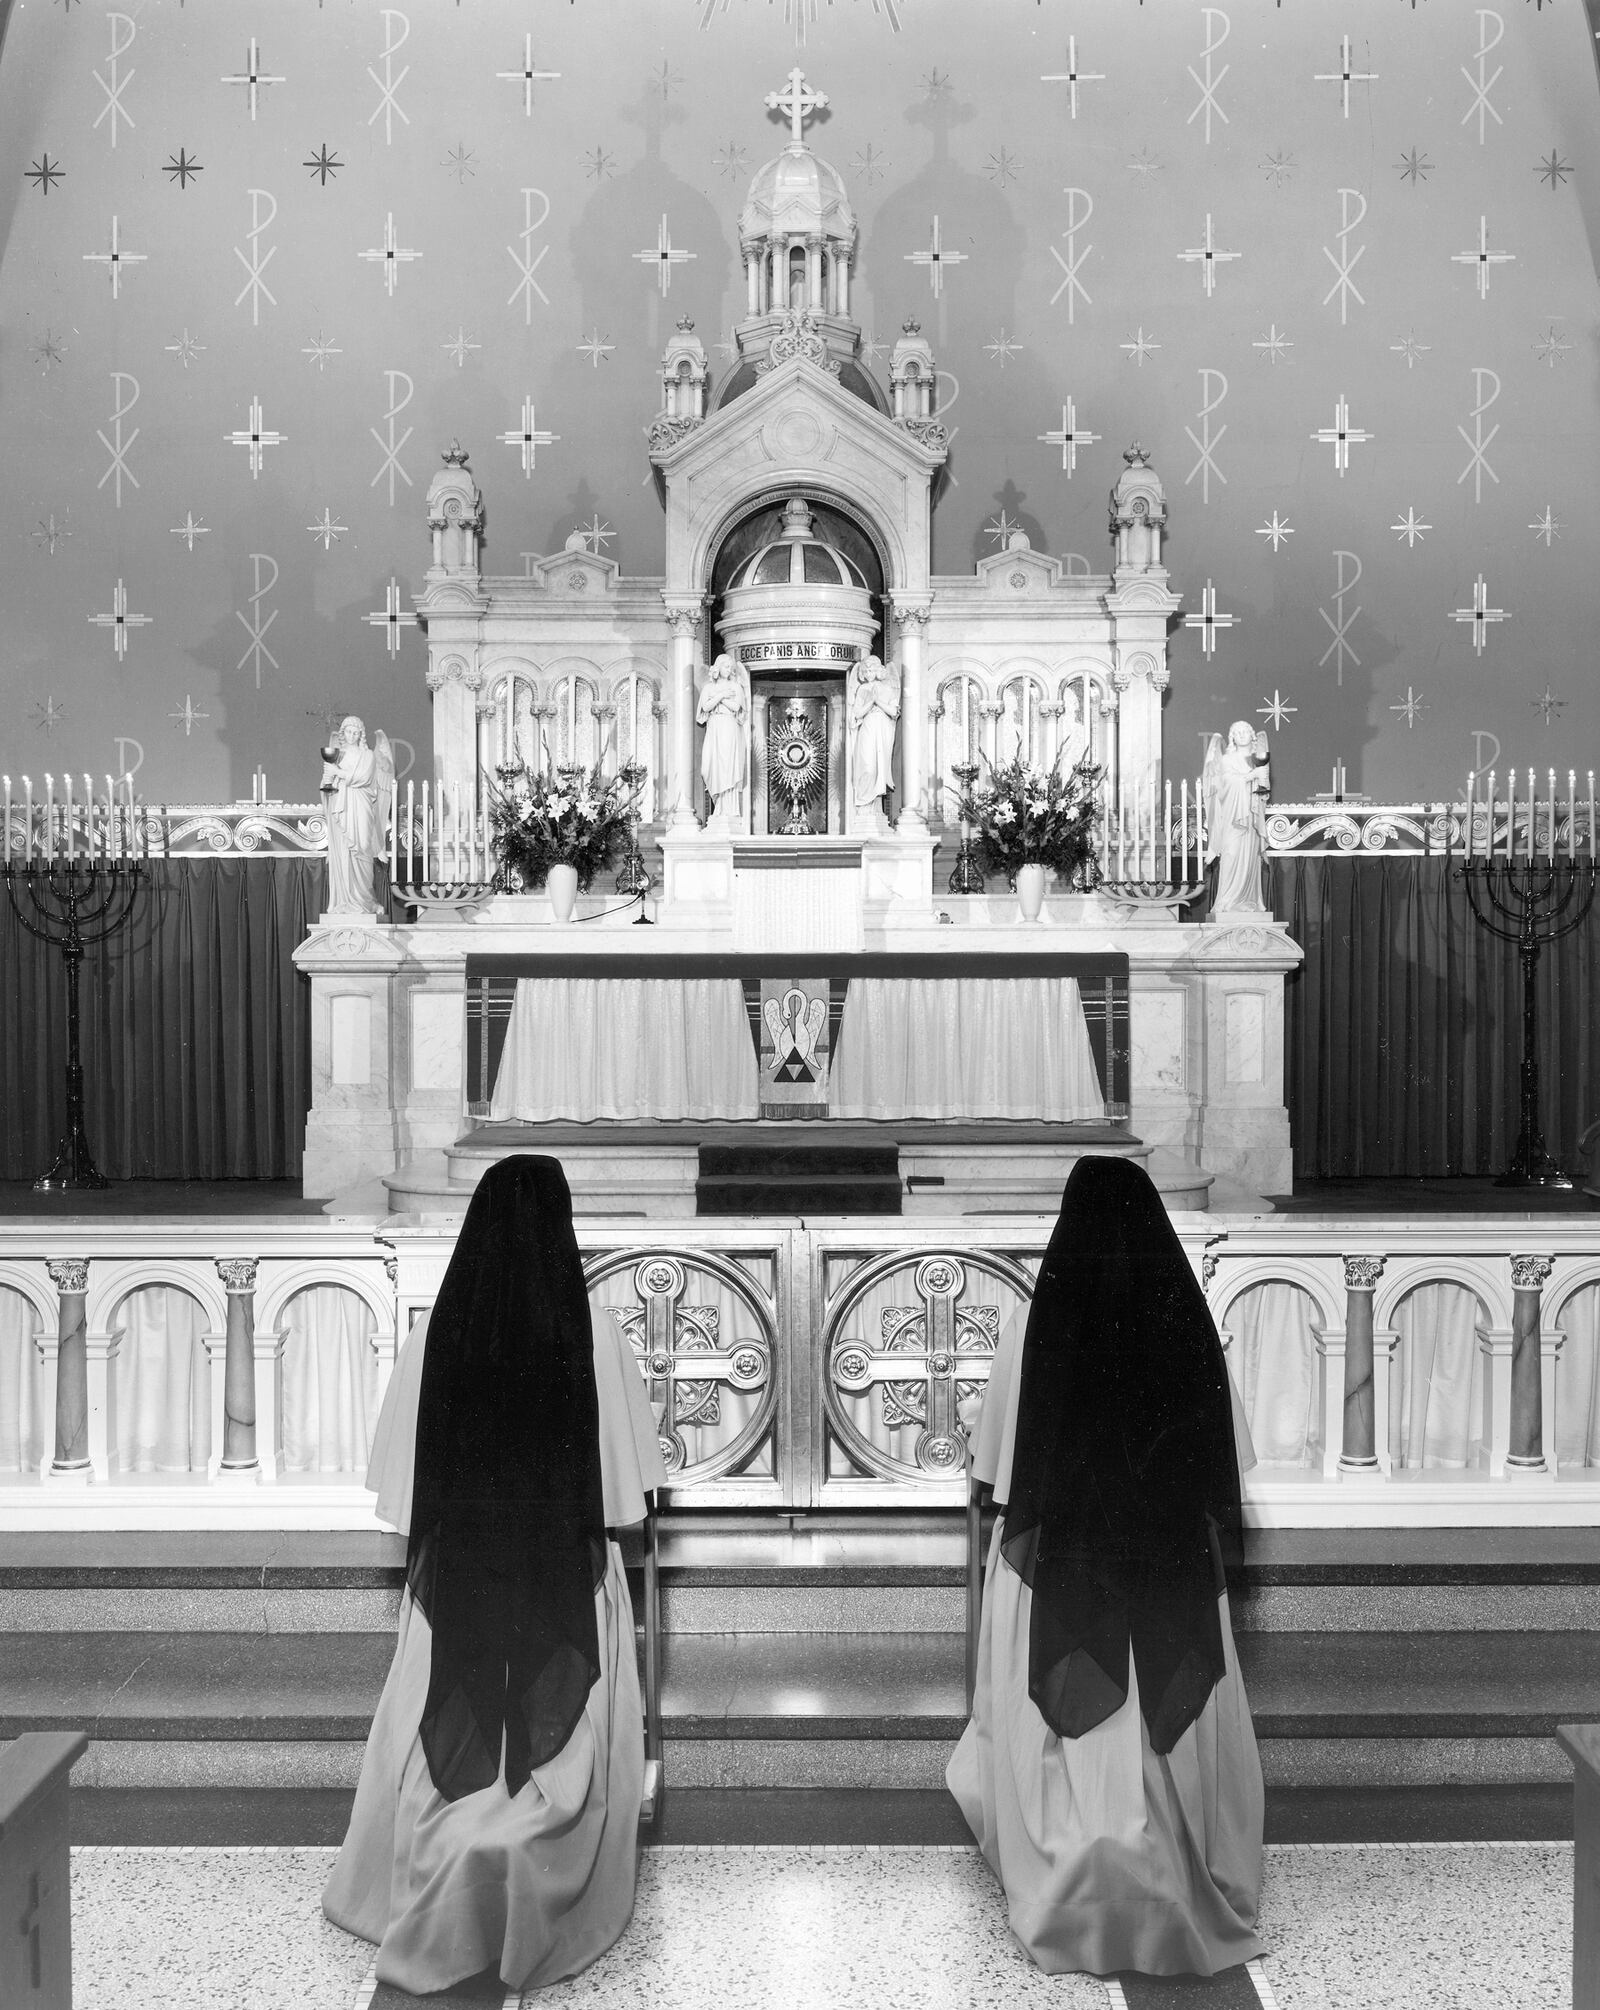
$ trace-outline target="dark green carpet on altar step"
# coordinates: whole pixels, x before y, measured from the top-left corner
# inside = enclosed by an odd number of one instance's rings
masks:
[[[901,1195],[897,1147],[851,1146],[795,1142],[744,1146],[700,1145],[695,1209],[698,1216],[749,1214],[900,1215]]]
[[[1245,1966],[1241,1965],[1223,1971],[1213,1977],[1192,1976],[1150,1977],[1126,1973],[1118,1977],[1128,2010],[1261,2010],[1261,2000]]]

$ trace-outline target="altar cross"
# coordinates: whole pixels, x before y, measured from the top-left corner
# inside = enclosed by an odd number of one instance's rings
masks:
[[[830,104],[827,95],[810,89],[806,84],[802,70],[795,66],[788,75],[786,92],[768,93],[764,102],[769,109],[780,111],[789,118],[791,125],[791,146],[797,148],[804,146],[804,124],[807,117]]]
[[[1473,605],[1451,611],[1448,618],[1458,623],[1471,623],[1474,653],[1481,654],[1486,644],[1488,624],[1501,622],[1509,618],[1508,611],[1489,607],[1487,603],[1487,590],[1485,577],[1480,573],[1475,582]]]
[[[671,1256],[651,1256],[637,1266],[632,1280],[639,1302],[631,1307],[613,1308],[619,1327],[634,1353],[656,1418],[663,1460],[669,1473],[680,1472],[690,1461],[681,1427],[720,1424],[720,1391],[724,1386],[740,1394],[753,1394],[768,1385],[771,1374],[770,1349],[762,1337],[722,1339],[719,1307],[682,1304],[688,1278],[683,1265]]]
[[[1373,437],[1370,433],[1350,425],[1347,398],[1341,395],[1336,403],[1335,423],[1330,427],[1323,427],[1310,436],[1320,443],[1334,446],[1336,470],[1342,477],[1349,464],[1349,448],[1353,444],[1370,442]]]
[[[1078,446],[1097,442],[1101,437],[1077,426],[1074,401],[1068,397],[1062,408],[1061,427],[1038,436],[1039,442],[1062,446],[1062,468],[1070,480],[1075,468]]]
[[[1217,631],[1235,625],[1239,619],[1237,615],[1217,613],[1215,591],[1212,581],[1208,578],[1202,594],[1200,612],[1185,616],[1185,626],[1200,629],[1203,654],[1208,658],[1215,652]]]
[[[1453,255],[1451,261],[1475,266],[1477,270],[1477,281],[1480,298],[1486,298],[1489,288],[1490,268],[1497,263],[1515,262],[1515,254],[1489,251],[1487,240],[1487,227],[1486,216],[1480,215],[1480,242],[1476,249]]]

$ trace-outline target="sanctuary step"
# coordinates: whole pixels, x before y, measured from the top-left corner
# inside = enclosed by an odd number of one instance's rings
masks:
[[[703,1144],[699,1147],[696,1210],[698,1215],[900,1214],[902,1193],[897,1146],[846,1146],[797,1140],[753,1147]]]
[[[387,1535],[132,1534],[10,1537],[0,1573],[0,1739],[28,1730],[86,1729],[91,1749],[75,1771],[77,1834],[100,1841],[310,1841],[338,1835],[389,1659],[403,1578],[403,1544]],[[1272,1832],[1292,1839],[1570,1833],[1570,1772],[1552,1737],[1556,1722],[1600,1720],[1600,1531],[1262,1531],[1251,1545],[1255,1592],[1239,1615],[1239,1650],[1268,1782]],[[963,1724],[963,1520],[950,1515],[671,1516],[662,1529],[664,1721],[669,1840],[781,1840],[791,1818],[814,1840],[954,1840],[942,1772]]]

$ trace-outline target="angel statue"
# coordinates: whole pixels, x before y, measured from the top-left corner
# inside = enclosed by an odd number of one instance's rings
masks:
[[[1271,787],[1266,734],[1239,720],[1229,728],[1226,747],[1219,734],[1210,735],[1201,776],[1208,836],[1207,861],[1220,861],[1212,907],[1213,915],[1226,911],[1265,912],[1261,877],[1266,839],[1264,800]]]
[[[321,750],[324,765],[321,784],[328,848],[328,886],[325,914],[372,915],[381,911],[373,890],[373,862],[394,776],[394,763],[390,741],[384,732],[377,731],[375,748],[368,748],[363,720],[353,715],[344,718],[332,743]]]
[[[749,726],[751,698],[748,674],[726,651],[718,655],[708,669],[695,716],[704,729],[700,771],[712,809],[712,822],[726,822],[737,815],[749,776]]]
[[[874,654],[859,661],[851,672],[849,693],[850,763],[853,803],[858,808],[881,808],[882,800],[893,788],[893,754],[901,697],[897,675]]]
[[[797,986],[786,990],[781,1001],[768,997],[762,1012],[774,1049],[773,1077],[779,1083],[815,1083],[820,1066],[815,1046],[827,1017],[827,1004],[820,996],[809,999]]]

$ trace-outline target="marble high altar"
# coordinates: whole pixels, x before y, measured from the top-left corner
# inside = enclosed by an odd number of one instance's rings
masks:
[[[484,572],[485,498],[464,450],[453,444],[427,495],[432,557],[414,607],[426,634],[435,744],[420,828],[413,790],[394,857],[408,921],[330,913],[296,954],[313,985],[314,1102],[305,1136],[305,1192],[331,1196],[382,1177],[402,1209],[458,1205],[486,1157],[542,1139],[567,1158],[582,1209],[692,1213],[697,1154],[712,1139],[841,1134],[896,1149],[909,1205],[950,1212],[1053,1209],[1070,1156],[1087,1145],[1143,1154],[1175,1205],[1204,1206],[1214,1179],[1259,1194],[1292,1185],[1283,1085],[1282,986],[1300,951],[1261,907],[1185,922],[1182,861],[1201,857],[1198,822],[1173,832],[1161,740],[1169,635],[1182,607],[1163,560],[1167,497],[1143,450],[1130,447],[1110,492],[1111,569],[1076,573],[1017,534],[965,576],[933,575],[929,534],[949,456],[932,345],[909,320],[878,375],[851,308],[858,228],[842,178],[809,145],[806,120],[824,102],[797,71],[768,102],[790,119],[789,143],[754,176],[738,222],[747,296],[728,368],[715,376],[692,322],[680,321],[661,358],[662,404],[644,434],[666,520],[665,577],[628,577],[579,535],[514,578]],[[629,905],[598,889],[563,923],[543,895],[496,892],[482,872],[489,794],[513,767],[642,766],[646,844],[661,855],[641,930]],[[933,870],[963,765],[1020,758],[1043,768],[1090,759],[1103,771],[1108,837],[1095,890],[1059,888],[1029,924],[1009,892],[945,892]],[[1084,472],[1094,441],[1066,419],[1059,435],[1065,473]]]

